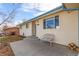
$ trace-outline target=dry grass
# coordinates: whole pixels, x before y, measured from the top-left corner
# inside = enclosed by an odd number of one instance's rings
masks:
[[[4,36],[0,37],[0,41],[1,43],[4,42],[12,42],[16,41],[21,40],[25,37],[24,36],[12,35],[14,36],[10,35],[12,36]]]

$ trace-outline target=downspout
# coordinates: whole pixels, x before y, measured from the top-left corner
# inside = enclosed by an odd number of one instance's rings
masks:
[[[79,9],[78,11],[78,48],[79,46]],[[79,52],[78,55],[79,57]]]
[[[78,47],[79,45],[79,9],[78,11]]]

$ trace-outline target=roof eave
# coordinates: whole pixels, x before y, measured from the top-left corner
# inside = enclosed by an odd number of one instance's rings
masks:
[[[50,15],[48,14],[53,14],[62,10],[63,10],[62,6],[60,6],[52,10],[40,15],[29,20],[27,21],[33,21],[45,16]]]
[[[24,25],[22,24],[28,23],[32,21],[34,21],[42,17],[44,17],[50,14],[53,14],[62,10],[63,10],[62,6],[60,6],[52,10],[40,15],[29,20],[23,23],[19,24],[20,25]]]
[[[78,6],[78,8],[74,8],[76,7],[72,8],[72,6],[76,6],[75,5],[76,3],[63,3],[62,6],[63,4],[63,10],[67,11],[72,10],[79,10],[79,7],[79,6]],[[68,6],[66,6],[67,4],[68,4],[68,5],[73,4],[73,5],[71,5],[70,9]],[[79,4],[79,3],[76,4],[78,4]]]

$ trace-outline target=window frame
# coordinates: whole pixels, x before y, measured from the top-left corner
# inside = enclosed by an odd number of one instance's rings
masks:
[[[53,29],[57,27],[58,26],[59,26],[59,15],[57,15],[57,16],[49,18],[45,19],[44,18],[43,24],[43,28],[46,29]],[[54,27],[45,27],[48,25],[45,24],[47,20],[48,21],[51,19],[55,21]],[[57,17],[58,19],[55,18]],[[55,19],[52,19],[53,18]],[[58,24],[57,23],[58,21]]]

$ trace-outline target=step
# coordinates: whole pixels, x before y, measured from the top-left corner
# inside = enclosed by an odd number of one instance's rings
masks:
[[[38,37],[34,36],[28,36],[24,39],[38,39]]]

